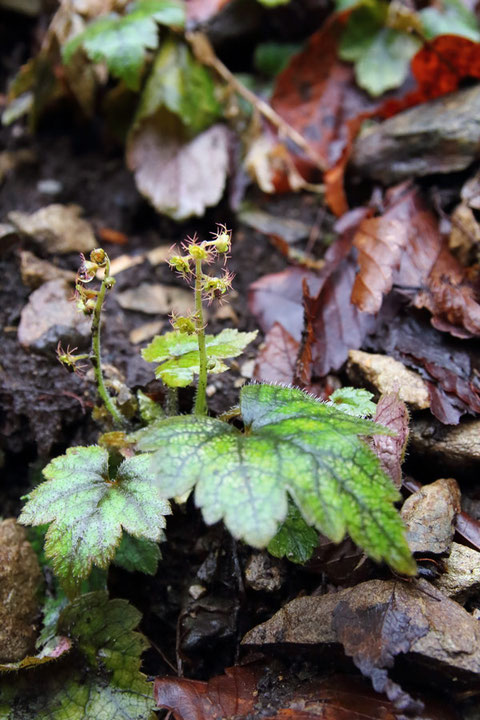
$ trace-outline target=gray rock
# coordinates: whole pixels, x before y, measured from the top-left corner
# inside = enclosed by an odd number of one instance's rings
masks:
[[[480,145],[480,86],[477,86],[449,94],[431,102],[418,105],[362,132],[354,146],[351,163],[362,174],[386,184],[391,184],[415,176],[423,176],[435,173],[450,173],[465,169],[478,157]]]

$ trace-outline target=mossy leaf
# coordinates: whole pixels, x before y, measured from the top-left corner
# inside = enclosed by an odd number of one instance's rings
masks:
[[[193,381],[194,375],[199,373],[199,354],[197,337],[176,331],[170,331],[161,336],[156,336],[148,346],[142,350],[142,357],[149,362],[160,363],[155,372],[156,377],[161,379],[170,387],[185,387]],[[222,360],[240,355],[246,346],[255,339],[257,332],[247,333],[228,328],[216,335],[206,335],[205,339],[207,356],[209,363],[207,368],[209,373],[217,374],[229,369]]]
[[[160,495],[150,468],[150,457],[140,455],[124,460],[119,467],[115,477],[110,478],[107,451],[99,446],[70,448],[66,454],[56,458],[42,471],[47,480],[32,491],[19,519],[20,523],[33,525],[50,524],[46,537],[45,550],[47,557],[51,559],[53,568],[66,588],[72,589],[89,575],[93,564],[105,569],[113,558],[122,536],[122,529],[135,537],[157,542],[163,539],[164,516],[170,513],[170,506]]]
[[[370,421],[348,415],[322,403],[300,390],[272,385],[250,385],[241,390],[240,407],[245,426],[244,433],[217,419],[186,416],[170,418],[137,432],[139,449],[152,452],[151,471],[157,475],[160,490],[165,497],[176,497],[195,487],[195,500],[208,524],[223,520],[232,534],[256,547],[265,547],[276,533],[279,525],[287,517],[288,495],[292,498],[306,521],[335,542],[339,542],[346,533],[375,560],[385,560],[400,573],[415,574],[416,567],[405,540],[403,523],[393,505],[401,496],[381,468],[378,458],[360,437],[390,433],[387,429]]]
[[[185,21],[185,13],[183,3],[173,0],[139,0],[132,7],[130,12],[125,17],[114,13],[101,17],[89,24],[87,28],[67,43],[63,49],[63,60],[68,64],[77,50],[82,47],[90,60],[94,62],[106,62],[108,69],[113,76],[124,81],[125,85],[132,90],[139,90],[140,78],[145,59],[146,51],[155,49],[158,45],[158,23],[170,26],[182,26]]]

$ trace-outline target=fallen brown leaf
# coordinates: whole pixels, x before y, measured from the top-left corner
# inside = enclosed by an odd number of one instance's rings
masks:
[[[214,125],[192,139],[188,138],[181,122],[174,116],[164,111],[159,111],[153,116],[145,118],[136,126],[128,141],[127,150],[127,163],[134,172],[137,186],[141,193],[148,198],[156,210],[178,220],[196,215],[202,216],[206,208],[217,204],[221,198],[225,187],[229,164],[228,141],[228,129],[222,124]]]
[[[293,382],[296,370],[296,362],[299,346],[299,342],[292,337],[279,322],[275,322],[271,329],[266,334],[263,345],[257,356],[253,377],[257,380],[272,383],[281,383],[288,384]]]
[[[390,476],[397,487],[402,485],[402,464],[409,433],[409,415],[406,405],[399,397],[398,392],[392,392],[381,396],[378,402],[374,421],[388,428],[394,432],[394,436],[381,435],[371,438],[371,446],[377,455],[384,470]]]

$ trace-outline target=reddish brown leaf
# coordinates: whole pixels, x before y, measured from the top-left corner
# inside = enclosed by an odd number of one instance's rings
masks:
[[[393,704],[379,694],[370,689],[361,679],[353,676],[335,675],[327,679],[311,681],[307,684],[301,687],[300,691],[288,700],[289,708],[282,708],[275,716],[264,720],[316,720],[320,717],[324,720],[396,720]]]
[[[225,717],[243,716],[253,711],[254,704],[256,700],[256,690],[259,673],[252,668],[236,666],[225,670],[225,675],[216,677],[207,682],[171,677],[156,678],[154,685],[154,695],[158,708],[170,710],[176,720],[220,720]]]
[[[362,221],[354,239],[354,244],[359,252],[358,260],[359,270],[352,291],[352,302],[361,310],[372,313],[379,312],[385,294],[391,290],[393,285],[405,288],[411,293],[417,289],[413,302],[416,307],[426,307],[433,314],[432,323],[437,329],[449,332],[458,337],[469,337],[480,334],[480,305],[476,302],[474,290],[467,280],[465,270],[452,255],[440,233],[435,216],[415,190],[405,191],[405,186],[401,185],[388,193],[389,203],[383,215],[375,218],[367,218]]]
[[[343,171],[349,156],[350,147],[363,119],[369,115],[378,104],[370,99],[355,83],[353,66],[338,60],[337,48],[348,14],[343,13],[331,17],[320,30],[312,35],[305,49],[293,58],[286,69],[277,77],[271,103],[274,109],[306,139],[328,168],[333,168],[325,177],[327,184],[327,199],[331,208],[339,215],[348,210],[343,191]],[[297,167],[304,177],[315,181],[313,165],[304,158],[297,158]]]
[[[303,324],[302,287],[303,280],[307,279],[312,291],[317,291],[321,285],[321,278],[315,273],[298,268],[290,268],[280,273],[272,274],[262,277],[250,286],[248,302],[250,310],[256,318],[264,333],[268,332],[276,322],[279,322],[295,341],[300,341]]]
[[[124,233],[114,229],[107,227],[101,227],[98,232],[100,239],[104,242],[108,242],[114,244],[120,245],[124,245],[128,243],[128,237]]]
[[[411,62],[411,69],[418,86],[413,92],[409,92],[404,98],[387,101],[379,110],[379,114],[384,117],[389,117],[407,108],[427,101],[456,90],[463,79],[467,77],[480,78],[480,44],[456,35],[442,35],[425,44],[423,48],[414,56]]]
[[[386,473],[390,476],[397,487],[401,487],[402,479],[402,472],[401,468],[409,432],[409,414],[405,403],[399,398],[398,393],[393,392],[382,395],[378,403],[374,420],[380,424],[387,427],[395,432],[396,436],[376,436],[372,438],[371,445],[379,458],[382,466]]]
[[[299,342],[294,339],[285,329],[280,323],[276,322],[266,335],[264,342],[264,346],[257,356],[253,377],[257,380],[265,382],[276,383],[292,383],[295,375],[296,362],[299,346]]]

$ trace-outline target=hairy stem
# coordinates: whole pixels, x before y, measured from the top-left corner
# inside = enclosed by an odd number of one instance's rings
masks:
[[[207,414],[206,390],[207,382],[207,359],[205,337],[202,298],[202,261],[196,258],[195,263],[195,321],[199,353],[199,376],[195,402],[194,414],[198,416],[202,416]]]
[[[178,414],[178,388],[172,387],[167,386],[166,403],[165,407],[165,411],[167,416],[173,416]]]
[[[104,276],[98,296],[93,314],[91,330],[92,336],[92,347],[90,359],[94,369],[94,374],[97,386],[98,393],[107,409],[112,416],[116,425],[125,425],[125,420],[116,407],[105,385],[102,369],[101,358],[101,336],[100,326],[102,309],[107,289],[108,282],[110,278],[110,261],[107,259]]]

